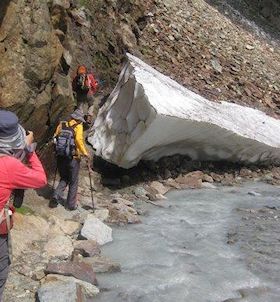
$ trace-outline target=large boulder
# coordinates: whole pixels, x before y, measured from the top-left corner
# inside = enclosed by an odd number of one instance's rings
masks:
[[[185,154],[195,160],[224,160],[236,162],[262,163],[280,162],[280,143],[279,139],[280,121],[270,117],[258,110],[226,102],[215,103],[211,102],[187,89],[157,71],[134,56],[127,54],[128,60],[120,75],[119,80],[108,101],[100,111],[94,125],[95,133],[88,140],[96,150],[96,154],[108,161],[125,168],[129,168],[137,164],[141,159],[148,160],[157,160],[162,157],[177,154]]]

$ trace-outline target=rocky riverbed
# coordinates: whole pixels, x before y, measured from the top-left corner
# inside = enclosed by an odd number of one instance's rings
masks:
[[[232,187],[224,186],[219,186],[215,189],[210,189],[175,191],[167,194],[168,200],[163,202],[164,208],[146,207],[142,223],[128,228],[120,227],[114,228],[115,241],[102,248],[102,252],[120,262],[122,266],[122,271],[113,274],[99,276],[100,293],[95,301],[101,302],[121,301],[136,301],[155,302],[159,301],[230,302],[244,301],[267,302],[279,301],[280,294],[279,287],[279,253],[280,249],[279,238],[279,206],[280,196],[279,187],[269,185],[259,182],[251,182]]]
[[[100,273],[111,272],[117,272],[127,265],[124,259],[116,259],[113,255],[105,256],[101,250],[101,246],[110,242],[116,238],[112,229],[113,225],[141,224],[142,219],[147,221],[145,208],[147,205],[167,213],[166,205],[176,206],[171,197],[167,196],[170,201],[166,201],[166,193],[171,190],[176,192],[181,189],[188,190],[181,194],[191,195],[195,192],[218,192],[225,186],[231,186],[233,191],[236,185],[240,185],[245,181],[264,181],[275,185],[272,190],[278,190],[280,171],[278,167],[265,168],[228,166],[221,164],[192,162],[181,156],[175,157],[152,164],[142,163],[139,167],[128,170],[119,169],[108,164],[106,169],[107,173],[103,173],[96,158],[94,166],[98,172],[93,172],[94,190],[93,195],[96,209],[93,214],[89,177],[86,165],[83,165],[80,177],[79,195],[80,209],[73,212],[66,211],[61,204],[55,209],[48,209],[48,202],[51,195],[51,181],[49,186],[39,191],[28,191],[25,197],[24,207],[15,215],[15,226],[12,232],[13,243],[13,261],[5,293],[5,301],[54,301],[91,301],[105,286],[98,281],[104,279]],[[235,231],[229,230],[228,243],[235,243]],[[117,234],[117,245],[129,244],[129,237],[124,241],[120,241]],[[258,196],[258,192],[251,191],[251,196]],[[155,220],[152,213],[148,219]],[[57,297],[58,290],[61,294]],[[254,220],[253,216],[249,222]]]

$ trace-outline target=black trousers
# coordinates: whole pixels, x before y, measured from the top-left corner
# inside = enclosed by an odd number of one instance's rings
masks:
[[[57,158],[57,166],[60,176],[60,181],[57,187],[54,192],[53,198],[57,200],[61,198],[63,198],[63,194],[68,185],[69,188],[67,198],[67,206],[70,208],[74,208],[77,202],[77,197],[78,185],[80,165],[80,159],[76,159],[76,158],[71,159],[59,156]]]
[[[2,301],[2,297],[6,281],[8,277],[9,268],[10,262],[9,256],[8,239],[8,235],[0,235],[0,302]]]

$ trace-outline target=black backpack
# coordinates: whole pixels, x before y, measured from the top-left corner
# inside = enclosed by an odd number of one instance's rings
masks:
[[[61,156],[69,158],[71,158],[75,155],[76,151],[75,136],[74,128],[79,124],[72,125],[74,126],[69,126],[67,122],[63,121],[62,123],[61,121],[61,128],[60,132],[56,137],[55,149],[56,153],[57,156]]]
[[[90,88],[88,85],[87,74],[79,74],[76,79],[76,82],[78,90],[82,91],[83,92],[88,92]]]

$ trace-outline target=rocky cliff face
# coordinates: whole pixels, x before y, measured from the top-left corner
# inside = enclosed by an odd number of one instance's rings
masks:
[[[143,17],[145,10],[136,0],[133,6],[129,1],[90,1],[84,8],[80,5],[82,1],[54,0],[45,1],[35,0],[13,1],[5,0],[0,2],[0,52],[1,56],[0,73],[0,106],[16,112],[19,116],[24,126],[35,131],[36,136],[40,142],[47,137],[60,117],[66,116],[76,106],[72,95],[71,82],[78,64],[85,64],[95,70],[101,78],[105,79],[109,87],[116,79],[121,63],[122,58],[126,50],[131,50],[136,42],[136,38],[132,31],[133,26],[137,26],[136,20]]]
[[[232,22],[227,13],[218,11],[211,1],[195,0],[183,1],[151,0],[143,2],[136,0],[49,0],[45,1],[35,0],[1,0],[0,5],[0,52],[1,56],[0,73],[0,106],[15,111],[19,116],[25,127],[33,129],[39,141],[43,142],[52,132],[58,118],[66,116],[75,106],[71,88],[71,80],[78,64],[86,64],[93,69],[100,78],[105,79],[106,85],[100,93],[106,95],[115,84],[126,51],[131,52],[181,84],[213,101],[225,100],[246,105],[263,110],[277,118],[280,109],[279,64],[280,53],[277,42],[272,43],[265,38],[259,38],[253,33]],[[266,5],[268,1],[257,1],[262,6],[261,13],[267,15],[267,8],[272,7],[269,14],[271,21],[277,9],[277,3]],[[275,29],[280,24],[276,22]]]

